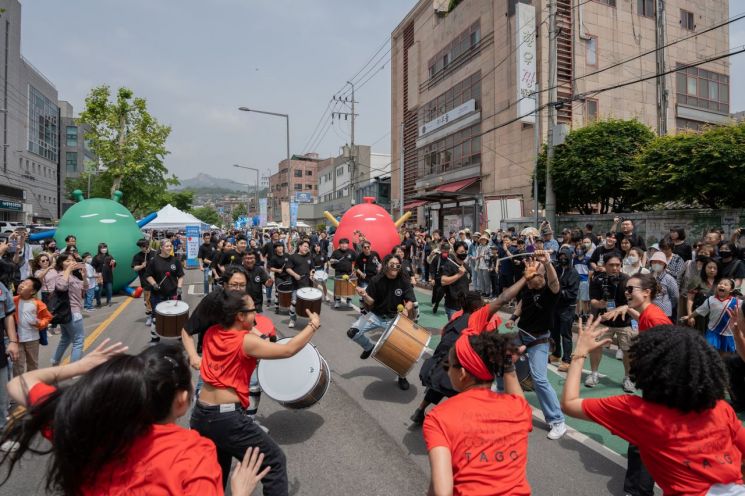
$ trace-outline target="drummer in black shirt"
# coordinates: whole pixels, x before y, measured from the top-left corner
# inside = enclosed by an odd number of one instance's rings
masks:
[[[247,250],[248,243],[246,238],[243,234],[236,236],[235,249],[224,252],[219,261],[220,268],[224,271],[228,265],[240,265]]]
[[[358,255],[355,261],[355,272],[358,278],[357,285],[359,287],[366,288],[373,277],[380,271],[381,265],[381,259],[377,252],[371,250],[371,245],[369,241],[363,240],[360,244],[362,250]],[[362,313],[367,313],[361,300],[360,305]]]
[[[456,241],[453,246],[453,250],[454,258],[450,257],[441,265],[441,284],[445,291],[445,308],[448,319],[449,320],[454,313],[462,309],[461,303],[464,297],[469,290],[470,278],[470,272],[465,262],[468,248],[466,243],[462,241]]]
[[[313,259],[310,253],[309,241],[304,239],[300,241],[297,248],[297,252],[289,256],[289,261],[286,268],[287,273],[294,279],[292,300],[289,312],[290,318],[288,327],[294,328],[297,317],[295,310],[298,289],[312,286],[311,279],[311,272],[313,268]]]
[[[396,318],[399,312],[399,305],[404,307],[403,313],[408,316],[413,316],[413,304],[416,300],[413,289],[410,283],[401,273],[401,260],[394,255],[387,255],[383,260],[383,268],[381,273],[373,277],[366,288],[357,287],[357,291],[370,310],[367,314],[360,317],[347,332],[347,335],[363,348],[360,359],[366,359],[371,355],[374,345],[366,335],[370,331],[377,329],[387,330]],[[399,388],[403,390],[409,389],[409,383],[405,377],[398,377]]]
[[[151,302],[154,311],[160,302],[173,299],[180,299],[184,277],[184,273],[182,265],[179,259],[175,256],[171,254],[173,249],[171,240],[166,239],[161,242],[159,254],[150,261],[145,269],[146,281],[152,287]],[[151,342],[158,342],[160,339],[151,327]]]
[[[211,266],[215,251],[215,248],[211,241],[211,235],[208,231],[202,234],[203,242],[199,248],[197,258],[200,270],[203,274],[203,292],[205,295],[209,293],[210,289],[210,282]]]
[[[137,241],[137,245],[140,251],[133,256],[131,266],[138,275],[140,284],[143,290],[143,300],[145,308],[146,318],[146,326],[150,326],[152,322],[151,287],[146,280],[145,270],[148,264],[156,255],[155,251],[151,250],[149,244],[148,240],[143,238]]]
[[[289,256],[284,253],[284,247],[281,243],[277,243],[274,247],[274,255],[270,258],[269,265],[269,269],[275,278],[275,285],[278,292],[281,288],[284,291],[292,287],[292,276],[285,270],[289,265]],[[279,298],[276,299],[275,313],[279,313]]]
[[[327,286],[325,280],[315,280],[315,274],[318,272],[323,272],[328,274],[328,261],[329,259],[326,253],[322,249],[320,242],[312,246],[311,251],[313,259],[313,273],[311,276],[323,292],[323,297],[325,301],[330,301],[327,294]]]
[[[272,278],[274,274],[269,270],[270,268],[269,264],[272,256],[274,255],[274,245],[279,243],[279,235],[277,231],[273,231],[271,234],[270,239],[263,244],[261,248],[262,264]],[[267,287],[266,293],[267,303],[269,306],[272,301],[272,287]]]
[[[404,246],[398,245],[393,248],[392,253],[402,260],[402,267],[401,271],[404,277],[410,282],[413,287],[416,287],[417,283],[417,276],[412,264],[412,260],[405,257]],[[418,323],[419,317],[419,306],[418,301],[414,303],[414,315],[413,320]]]
[[[257,313],[262,313],[263,309],[263,296],[264,288],[271,288],[273,281],[263,267],[257,265],[257,257],[255,252],[249,251],[244,255],[242,263],[247,277],[247,281],[246,292],[252,297]]]
[[[339,240],[339,248],[333,251],[330,258],[330,265],[335,269],[335,278],[342,278],[344,275],[351,276],[353,272],[353,268],[357,255],[353,250],[349,249],[349,241],[346,237]],[[342,298],[334,294],[334,308],[338,308]]]

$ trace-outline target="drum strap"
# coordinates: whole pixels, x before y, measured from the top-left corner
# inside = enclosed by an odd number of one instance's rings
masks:
[[[548,343],[552,342],[550,337],[545,337],[543,338],[539,338],[532,341],[526,344],[525,343],[526,349],[540,344]]]

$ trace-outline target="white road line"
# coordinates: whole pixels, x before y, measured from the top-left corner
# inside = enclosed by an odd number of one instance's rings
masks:
[[[187,293],[190,295],[198,296],[202,296],[204,295],[203,290],[202,292],[203,287],[198,291],[195,290],[196,287],[201,286],[200,284],[189,284],[188,287]]]

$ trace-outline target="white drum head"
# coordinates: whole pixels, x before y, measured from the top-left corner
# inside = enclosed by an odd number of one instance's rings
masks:
[[[320,270],[316,270],[313,277],[315,281],[320,282],[325,282],[328,278],[328,274],[326,271]]]
[[[172,315],[180,315],[188,312],[189,308],[188,304],[186,302],[178,300],[167,300],[169,301],[164,301],[158,304],[155,309],[156,314],[167,316]]]
[[[323,294],[321,290],[316,288],[308,287],[304,287],[306,288],[301,288],[297,290],[297,297],[302,300],[311,301],[318,300],[322,299]]]
[[[258,370],[258,381],[263,391],[270,397],[279,402],[290,402],[302,398],[316,386],[321,373],[321,358],[313,345],[307,343],[297,354],[290,358],[273,360],[263,359],[259,361]],[[289,342],[290,338],[277,340],[277,344],[283,345]]]

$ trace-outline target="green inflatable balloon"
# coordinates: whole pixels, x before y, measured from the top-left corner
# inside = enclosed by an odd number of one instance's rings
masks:
[[[136,273],[131,267],[132,258],[139,250],[135,243],[143,236],[135,218],[119,201],[122,195],[120,191],[115,192],[113,200],[101,198],[93,198],[85,200],[80,190],[76,190],[72,195],[78,202],[68,209],[61,219],[54,237],[57,244],[61,249],[65,246],[65,238],[69,235],[75,235],[77,242],[77,247],[80,255],[89,251],[94,257],[98,251],[98,244],[104,241],[108,246],[108,253],[117,261],[113,274],[113,292],[125,289],[135,279]]]

